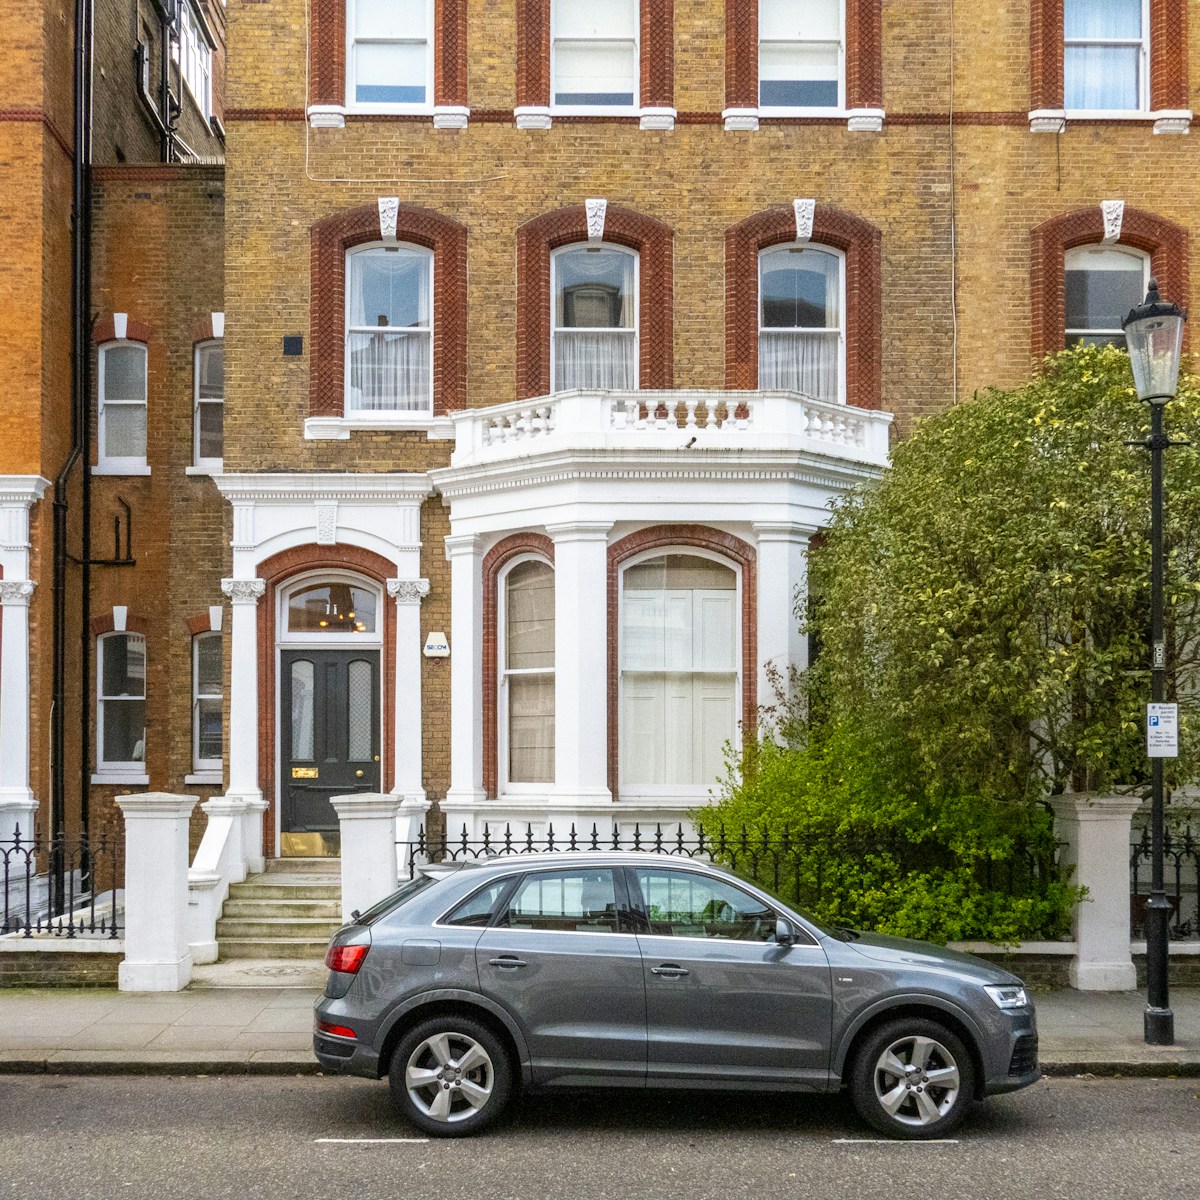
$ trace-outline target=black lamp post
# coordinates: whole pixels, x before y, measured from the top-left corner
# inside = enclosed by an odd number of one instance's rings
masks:
[[[1156,280],[1151,278],[1144,303],[1132,309],[1122,323],[1138,395],[1150,405],[1151,431],[1143,443],[1151,455],[1151,543],[1152,547],[1151,614],[1151,700],[1154,705],[1163,703],[1167,654],[1164,626],[1163,452],[1172,444],[1163,429],[1165,405],[1174,397],[1177,387],[1185,313],[1178,305],[1161,301]],[[1148,1001],[1144,1016],[1144,1039],[1147,1044],[1168,1045],[1174,1044],[1174,1017],[1169,1005],[1168,968],[1168,927],[1171,908],[1164,891],[1164,804],[1163,759],[1165,752],[1150,745],[1152,771],[1152,884],[1145,915]]]

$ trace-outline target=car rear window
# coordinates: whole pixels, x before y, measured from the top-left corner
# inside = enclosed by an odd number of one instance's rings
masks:
[[[369,926],[410,900],[435,882],[434,878],[419,874],[413,879],[359,915],[355,922],[359,925]]]

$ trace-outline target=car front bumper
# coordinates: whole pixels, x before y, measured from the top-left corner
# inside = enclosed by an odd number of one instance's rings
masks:
[[[994,1095],[1015,1091],[1037,1082],[1042,1075],[1038,1057],[1038,1038],[1035,1010],[1031,1007],[1007,1013],[1008,1021],[1003,1032],[992,1039],[989,1067],[981,1090],[983,1095]]]

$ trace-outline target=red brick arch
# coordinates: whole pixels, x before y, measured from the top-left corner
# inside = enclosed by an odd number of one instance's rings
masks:
[[[1105,235],[1100,204],[1055,216],[1037,226],[1031,233],[1031,293],[1032,351],[1036,360],[1062,349],[1065,343],[1065,251],[1078,246],[1101,243]],[[1186,305],[1189,293],[1188,240],[1187,230],[1182,226],[1144,210],[1125,206],[1118,245],[1139,249],[1150,256],[1152,273],[1157,277],[1164,298]]]
[[[550,362],[550,263],[552,251],[566,245],[588,241],[585,205],[579,204],[534,218],[517,229],[518,302],[517,307],[517,398],[547,395],[551,389]],[[619,205],[607,205],[603,241],[630,247],[639,253],[639,385],[643,388],[672,388],[673,322],[673,235],[669,225]]]
[[[500,642],[498,592],[499,576],[506,565],[520,555],[536,555],[554,566],[554,548],[552,540],[545,535],[532,532],[519,532],[505,537],[484,556],[482,567],[483,579],[482,625],[483,631],[483,685],[482,708],[483,732],[483,787],[487,798],[495,798],[498,793],[500,774],[498,724],[499,715],[498,700],[498,651]]]
[[[109,314],[95,322],[92,329],[92,344],[99,346],[116,340],[115,319],[113,314]],[[155,331],[153,326],[128,315],[125,340],[143,343],[149,343]]]
[[[666,524],[636,531],[609,546],[607,572],[608,738],[608,783],[614,800],[619,798],[619,590],[621,568],[630,559],[647,551],[695,548],[707,550],[737,565],[741,572],[741,600],[742,714],[743,738],[753,736],[756,725],[757,683],[757,645],[756,552],[753,546],[732,534],[697,524]]]
[[[314,416],[340,416],[344,413],[345,393],[344,383],[345,255],[354,246],[380,240],[379,205],[369,204],[330,215],[313,225],[310,232],[311,256],[310,272],[311,324],[309,415]],[[435,416],[465,407],[467,368],[466,324],[467,264],[467,231],[455,220],[419,205],[399,204],[396,235],[398,241],[426,247],[433,252],[433,396]]]
[[[312,571],[349,571],[360,575],[381,586],[383,602],[379,616],[383,632],[380,678],[383,734],[381,757],[381,790],[390,791],[394,783],[395,719],[396,621],[388,603],[386,580],[395,577],[395,564],[372,551],[348,545],[324,546],[309,544],[276,553],[259,564],[257,576],[266,582],[264,594],[258,602],[258,648],[259,780],[269,806],[264,816],[264,851],[269,857],[275,854],[276,761],[276,614],[278,590],[297,575]]]
[[[1187,0],[1150,0],[1150,101],[1152,110],[1188,108],[1187,23]],[[1064,0],[1033,0],[1031,7],[1030,46],[1031,109],[1062,109],[1064,104]]]
[[[846,397],[849,404],[871,409],[882,408],[882,312],[880,231],[868,221],[825,204],[816,204],[811,244],[839,249],[845,254],[845,293]],[[758,386],[758,255],[767,247],[796,241],[795,209],[779,207],[760,212],[730,227],[726,232],[726,388],[751,390]]]

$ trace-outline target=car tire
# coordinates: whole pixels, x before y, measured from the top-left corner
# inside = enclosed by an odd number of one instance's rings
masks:
[[[463,1137],[482,1131],[502,1114],[512,1092],[512,1071],[508,1053],[500,1038],[486,1025],[470,1018],[450,1016],[428,1019],[415,1026],[402,1037],[393,1051],[389,1071],[389,1083],[394,1101],[405,1118],[422,1131],[438,1137]]]
[[[945,1137],[960,1125],[974,1103],[976,1071],[970,1053],[960,1037],[937,1021],[915,1017],[892,1020],[872,1031],[855,1051],[849,1081],[854,1107],[865,1122],[891,1139],[922,1140]]]

